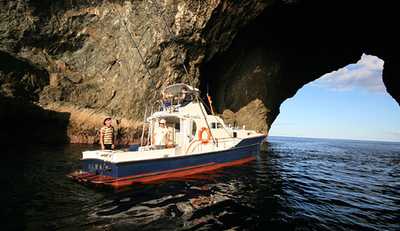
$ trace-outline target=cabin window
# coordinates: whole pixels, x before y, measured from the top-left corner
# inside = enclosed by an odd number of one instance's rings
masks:
[[[196,123],[194,121],[192,124],[192,135],[195,136],[197,129]]]
[[[218,122],[216,123],[217,122],[212,122],[210,127],[212,128],[210,129],[223,128],[222,124]]]

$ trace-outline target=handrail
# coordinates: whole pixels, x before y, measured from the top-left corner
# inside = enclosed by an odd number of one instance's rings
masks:
[[[185,152],[185,154],[187,154],[192,144],[197,143],[195,142],[200,142],[200,140],[193,140],[189,145]]]
[[[193,140],[189,145],[185,152],[185,154],[188,154],[189,151],[193,144],[194,145],[195,143],[199,143],[201,145],[208,145],[206,144],[201,143],[201,140]],[[216,139],[216,142],[220,144],[229,142],[230,141],[226,141],[224,140],[230,139],[234,139],[236,138],[231,138],[225,137],[227,138],[220,138]]]

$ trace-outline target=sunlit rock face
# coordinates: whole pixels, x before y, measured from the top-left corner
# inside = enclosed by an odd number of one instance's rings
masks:
[[[200,88],[205,93],[208,89],[218,113],[231,109],[235,122],[248,128],[267,131],[279,112],[279,106],[286,99],[293,96],[300,87],[328,72],[357,61],[363,53],[376,55],[385,61],[384,80],[389,93],[400,103],[399,79],[394,74],[397,60],[392,48],[397,38],[393,29],[383,27],[395,21],[391,12],[396,7],[377,2],[373,5],[349,3],[345,1],[270,1],[263,0],[231,1],[226,0],[190,1],[169,0],[161,1],[70,1],[65,0],[29,1],[0,1],[0,68],[0,98],[17,99],[55,113],[67,114],[68,124],[64,132],[70,142],[96,143],[97,130],[104,115],[114,116],[119,136],[124,143],[133,141],[139,137],[144,108],[156,108],[157,95],[162,87],[177,82],[184,82]],[[261,118],[251,124],[246,121],[252,110]],[[29,115],[29,110],[21,110],[14,113]],[[388,12],[384,16],[374,17],[376,12]],[[187,73],[182,64],[187,67]]]
[[[224,110],[221,116],[227,125],[231,127],[235,127],[247,129],[250,128],[259,132],[265,132],[267,127],[267,121],[266,119],[269,111],[264,104],[260,99],[256,99],[241,108],[236,113],[229,109]]]
[[[1,72],[0,83],[2,87],[1,93],[8,97],[13,97],[11,90],[18,88],[18,80],[9,80],[12,75],[24,76],[29,75],[33,81],[40,82],[32,91],[36,97],[29,97],[29,102],[35,102],[44,108],[71,114],[67,133],[71,142],[96,142],[96,127],[101,126],[101,116],[110,115],[116,118],[118,127],[124,123],[122,139],[127,142],[135,140],[135,132],[141,127],[139,122],[143,119],[144,107],[156,109],[155,103],[161,88],[172,83],[183,82],[199,87],[200,66],[203,62],[212,58],[215,54],[227,49],[238,31],[260,14],[271,1],[223,1],[219,0],[197,1],[73,1],[66,0],[47,1],[1,1],[0,6],[0,50],[8,56],[2,59],[2,63],[12,63],[16,60],[23,60],[42,71],[41,75],[25,74],[31,70],[14,69]],[[186,74],[183,64],[188,68]]]

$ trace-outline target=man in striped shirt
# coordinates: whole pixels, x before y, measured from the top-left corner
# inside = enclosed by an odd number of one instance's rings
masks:
[[[113,150],[114,148],[114,129],[112,125],[112,121],[111,117],[106,117],[103,122],[104,126],[100,129],[100,142],[102,150]]]

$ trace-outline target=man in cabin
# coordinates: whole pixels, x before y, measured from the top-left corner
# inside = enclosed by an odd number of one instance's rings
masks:
[[[100,130],[100,139],[101,149],[104,150],[113,150],[114,148],[114,129],[112,125],[112,118],[110,117],[106,117],[103,122],[103,126],[104,125]]]
[[[166,122],[165,119],[161,119],[159,122],[159,127],[155,131],[152,138],[152,143],[155,149],[164,149],[166,146],[168,142],[168,130],[166,126]]]

